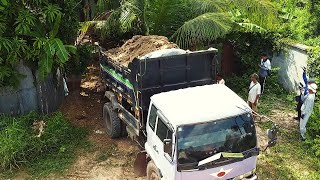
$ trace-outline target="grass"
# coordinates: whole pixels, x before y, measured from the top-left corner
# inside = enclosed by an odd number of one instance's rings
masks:
[[[320,179],[320,158],[317,158],[314,154],[309,148],[306,143],[299,140],[299,134],[298,127],[295,129],[289,128],[293,126],[282,126],[282,127],[278,136],[279,140],[278,144],[274,147],[270,148],[269,153],[261,153],[258,158],[257,172],[260,179],[281,180],[288,180],[286,179],[295,180],[315,180]],[[279,94],[275,94],[268,91],[261,99],[259,109],[260,114],[267,115],[272,115],[273,110],[281,111],[284,113],[297,113],[294,110],[295,103],[293,98],[294,94],[287,93]],[[270,121],[258,123],[258,126],[265,130],[271,127],[273,123]]]
[[[1,127],[0,132],[0,141],[2,145],[0,148],[0,158],[1,162],[0,171],[0,178],[8,179],[9,178],[18,172],[25,171],[31,179],[44,177],[53,172],[57,172],[60,173],[65,171],[74,161],[77,156],[78,149],[84,149],[91,146],[85,139],[87,133],[87,129],[78,128],[74,127],[65,119],[61,113],[56,113],[50,116],[40,116],[34,113],[27,114],[29,115],[18,117],[0,116]],[[40,137],[37,137],[38,131],[34,129],[33,122],[37,122],[41,121],[45,122],[44,131]]]
[[[293,132],[285,131],[280,134],[280,140],[276,146],[270,149],[270,153],[263,153],[259,156],[258,160],[258,164],[257,171],[260,179],[286,179],[309,180],[313,180],[320,179],[320,159],[315,156],[312,151],[309,150],[306,145],[299,140],[297,135],[298,133],[297,131]]]
[[[320,179],[320,158],[316,157],[313,150],[308,146],[307,142],[303,142],[299,140],[299,134],[298,125],[286,124],[291,122],[296,123],[292,120],[282,122],[283,118],[292,118],[287,116],[282,117],[278,117],[279,115],[291,113],[297,114],[294,110],[296,103],[294,99],[295,94],[290,93],[284,90],[279,84],[276,76],[273,76],[268,79],[265,91],[259,102],[258,109],[259,114],[268,116],[276,120],[278,124],[281,124],[280,131],[278,135],[278,141],[277,145],[271,148],[267,152],[263,152],[258,156],[257,167],[257,172],[259,179],[268,180],[316,180]],[[227,85],[241,96],[245,101],[248,95],[247,88],[248,84],[246,75],[243,77],[232,77]],[[264,130],[272,127],[272,121],[261,121],[257,122],[257,126]]]

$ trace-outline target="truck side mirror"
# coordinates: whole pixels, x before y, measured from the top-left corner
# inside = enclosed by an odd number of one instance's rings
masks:
[[[172,149],[172,139],[164,139],[163,144],[164,142],[164,152],[170,155],[171,157]]]
[[[272,147],[276,145],[277,141],[277,134],[279,129],[277,125],[275,124],[274,123],[271,129],[267,129],[268,143],[265,149],[264,148],[264,152],[268,147]]]

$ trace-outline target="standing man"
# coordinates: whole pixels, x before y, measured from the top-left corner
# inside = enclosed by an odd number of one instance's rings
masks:
[[[216,77],[217,75],[217,79],[216,84],[225,84],[225,80],[224,80],[222,75],[219,73],[217,73]]]
[[[268,76],[271,69],[271,63],[267,56],[267,54],[263,53],[261,56],[261,60],[259,65],[260,69],[259,74],[259,81],[261,85],[261,94],[263,94],[265,86],[266,80],[266,79]]]
[[[248,99],[248,103],[250,107],[253,111],[257,112],[257,106],[258,102],[261,92],[261,86],[258,81],[259,76],[255,73],[251,75],[251,82],[249,88]]]
[[[300,87],[299,85],[300,91],[300,95],[298,99],[297,97],[297,103],[298,101],[296,109],[298,113],[298,116],[293,119],[297,120],[300,120],[301,118],[301,108],[303,103],[303,99],[308,93],[308,85],[315,83],[315,80],[313,79],[308,79],[306,73],[306,69],[307,68],[303,67],[303,73],[304,87],[300,82]]]
[[[302,112],[300,123],[300,131],[301,139],[304,140],[305,140],[306,126],[307,123],[309,118],[311,115],[313,109],[315,97],[315,94],[317,89],[317,85],[314,83],[313,83],[308,86],[308,94],[304,96],[303,100],[303,104],[301,108],[301,114]]]

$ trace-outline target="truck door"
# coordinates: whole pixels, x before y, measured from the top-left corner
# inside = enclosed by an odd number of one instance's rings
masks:
[[[173,141],[174,143],[173,136],[173,130],[170,128],[168,126],[165,122],[161,116],[157,116],[156,136],[155,137],[154,141],[158,149],[158,153],[159,155],[157,161],[159,161],[158,165],[157,165],[161,172],[164,178],[169,180],[174,179],[175,171],[173,158],[174,152],[174,148]]]
[[[158,112],[157,108],[153,105],[150,106],[148,121],[147,130],[147,140],[146,147],[147,151],[160,171],[164,178],[169,179],[174,179],[174,172],[173,153],[174,155],[172,142],[174,142],[173,135],[173,130],[166,125],[165,121],[160,118],[157,112]],[[166,152],[164,149],[164,144],[165,140],[167,144],[171,144],[171,148],[166,149]],[[165,147],[169,147],[168,145]]]

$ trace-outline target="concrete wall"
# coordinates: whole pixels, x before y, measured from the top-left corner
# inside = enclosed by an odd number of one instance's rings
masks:
[[[308,58],[307,51],[306,51],[308,47],[304,45],[298,44],[294,44],[296,45],[291,45],[288,47],[288,51],[285,53],[281,53],[273,56],[272,61],[272,67],[279,67],[280,69],[278,73],[279,77],[279,81],[282,85],[283,83],[284,88],[290,91],[297,91],[298,89],[298,83],[303,82],[302,75],[303,72],[302,67],[307,67],[307,62]]]
[[[50,74],[46,79],[42,80],[38,79],[36,75],[33,74],[30,68],[20,63],[17,68],[19,73],[25,75],[25,78],[22,79],[19,87],[17,88],[8,87],[0,88],[0,114],[22,115],[32,111],[36,111],[42,114],[48,114],[58,109],[63,100],[64,96],[64,90],[62,80],[62,76]]]

